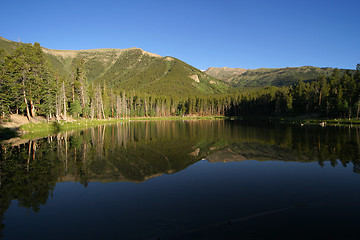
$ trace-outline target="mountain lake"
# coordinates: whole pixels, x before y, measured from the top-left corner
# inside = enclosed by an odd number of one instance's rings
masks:
[[[360,128],[352,126],[304,126],[267,121],[231,120],[161,120],[155,121],[131,121],[99,126],[78,131],[61,132],[47,137],[29,140],[17,139],[2,142],[0,151],[1,239],[131,239],[358,239],[358,230],[360,226]]]

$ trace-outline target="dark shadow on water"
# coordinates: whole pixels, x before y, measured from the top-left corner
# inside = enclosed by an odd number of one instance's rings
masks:
[[[0,141],[5,140],[6,140],[17,137],[20,135],[17,133],[17,129],[5,128],[0,128]]]
[[[239,239],[239,236],[241,236],[241,232],[237,231],[236,228],[239,228],[239,224],[246,221],[255,219],[257,218],[266,217],[294,209],[299,208],[305,207],[308,205],[305,203],[299,204],[294,205],[282,208],[270,210],[253,214],[250,215],[224,221],[199,226],[180,232],[174,233],[169,235],[161,236],[154,237],[153,239],[169,239],[173,240],[182,239],[219,239],[211,234],[224,234],[226,237],[226,239]]]

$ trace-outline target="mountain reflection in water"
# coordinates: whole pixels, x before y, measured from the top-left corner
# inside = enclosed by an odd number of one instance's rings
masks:
[[[161,121],[123,122],[111,125],[104,125],[80,131],[65,132],[44,138],[31,140],[15,139],[1,143],[0,155],[1,159],[1,204],[0,208],[2,220],[12,201],[17,200],[19,206],[31,209],[37,213],[52,194],[57,183],[69,181],[79,182],[87,187],[90,182],[132,182],[139,183],[163,174],[170,174],[178,172],[205,158],[209,162],[227,162],[249,160],[265,161],[269,160],[307,162],[318,162],[322,167],[328,160],[332,166],[342,165],[346,167],[349,163],[355,173],[360,172],[360,137],[358,128],[342,127],[329,127],[323,128],[316,126],[305,127],[276,124],[267,121],[261,122],[213,120],[189,120],[187,121]],[[6,228],[2,223],[1,228]]]

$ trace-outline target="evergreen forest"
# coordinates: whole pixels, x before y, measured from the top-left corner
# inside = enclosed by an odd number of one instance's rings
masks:
[[[25,115],[29,119],[38,115],[43,116],[48,119],[65,120],[70,116],[74,118],[110,118],[176,116],[294,116],[309,116],[358,118],[360,111],[360,64],[356,66],[356,71],[345,71],[336,69],[329,75],[320,75],[313,81],[298,81],[290,86],[271,86],[259,88],[232,88],[220,80],[211,77],[188,65],[186,69],[195,74],[188,79],[181,61],[175,60],[166,62],[151,58],[152,67],[146,69],[144,63],[143,70],[138,68],[136,77],[133,70],[141,61],[139,60],[125,67],[120,71],[104,74],[94,74],[100,71],[95,58],[90,61],[80,56],[73,60],[69,74],[65,74],[58,69],[55,61],[50,59],[38,42],[34,44],[18,44],[15,50],[9,52],[4,49],[0,49],[0,110],[2,118],[15,113]],[[192,88],[197,83],[206,79],[212,84],[198,86],[202,93]],[[124,78],[127,73],[126,81],[116,83],[114,75],[120,75]],[[161,68],[164,73],[156,77],[155,66]],[[194,82],[186,89],[185,79]],[[144,85],[140,85],[153,77],[153,81]],[[165,74],[169,77],[164,80],[160,78]],[[153,82],[162,82],[155,86]],[[147,92],[147,87],[153,90]],[[115,64],[121,64],[118,60]],[[124,59],[129,59],[130,55]]]

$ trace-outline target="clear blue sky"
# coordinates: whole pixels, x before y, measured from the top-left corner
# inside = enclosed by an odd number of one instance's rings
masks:
[[[186,0],[176,1],[168,0],[164,1],[148,0],[115,1],[107,0],[86,1],[66,0],[59,1],[47,0],[18,1],[1,1],[0,36],[14,41],[31,42],[38,42],[44,47],[56,49],[124,48],[137,47],[164,56],[174,56],[200,69],[211,67],[234,67],[249,68],[299,66],[309,65],[321,67],[355,68],[356,63],[360,63],[360,0],[323,1],[319,0],[253,1],[206,1]]]

